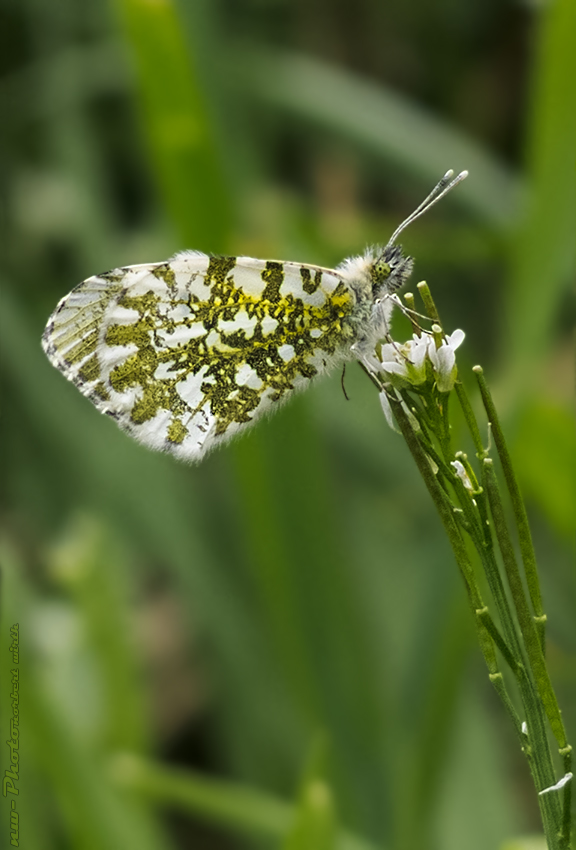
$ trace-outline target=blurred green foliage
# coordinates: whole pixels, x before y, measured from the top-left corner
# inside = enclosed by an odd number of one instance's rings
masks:
[[[484,363],[507,421],[514,459],[531,510],[549,620],[549,660],[572,738],[576,729],[575,437],[571,387],[576,180],[576,16],[573,0],[534,4],[296,0],[195,2],[3,0],[0,90],[5,240],[0,318],[2,347],[2,736],[9,716],[9,627],[20,622],[22,694],[20,841],[28,850],[267,846],[290,848],[488,850],[514,835],[539,830],[537,807],[522,760],[481,667],[454,564],[434,513],[398,436],[386,429],[373,388],[353,364],[346,371],[347,403],[336,374],[197,468],[188,468],[134,445],[53,370],[39,348],[40,331],[58,298],[89,274],[119,265],[159,260],[184,247],[332,264],[387,235],[448,167],[471,169],[469,181],[405,235],[405,246],[417,259],[416,276],[428,278],[448,328],[463,327],[468,336],[462,364]],[[327,758],[312,768],[319,734],[327,743]],[[8,833],[8,807],[1,800],[1,841]]]

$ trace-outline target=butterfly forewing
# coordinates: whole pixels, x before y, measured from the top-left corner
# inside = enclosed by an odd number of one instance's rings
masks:
[[[309,381],[348,351],[353,335],[351,320],[356,295],[337,272],[304,264],[184,253],[164,263],[127,267],[87,279],[61,301],[46,328],[43,345],[53,363],[102,411],[114,417],[122,427],[151,448],[168,450],[183,458],[199,459],[212,447],[225,440]]]

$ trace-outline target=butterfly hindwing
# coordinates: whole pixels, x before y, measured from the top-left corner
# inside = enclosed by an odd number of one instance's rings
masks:
[[[199,459],[212,447],[230,438],[347,353],[353,336],[350,321],[355,306],[355,295],[339,272],[303,264],[238,257],[212,257],[187,251],[164,263],[126,267],[87,279],[61,301],[46,328],[43,343],[50,360],[102,411],[117,419],[118,424],[150,448],[165,449],[185,459]]]

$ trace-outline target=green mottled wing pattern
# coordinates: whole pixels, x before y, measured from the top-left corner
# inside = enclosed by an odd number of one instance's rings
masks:
[[[183,253],[164,263],[126,267],[87,279],[61,301],[46,327],[42,343],[51,361],[102,411],[116,419],[119,425],[149,447],[169,451],[184,459],[199,460],[211,448],[226,440],[347,354],[354,339],[355,293],[339,272],[295,263]]]

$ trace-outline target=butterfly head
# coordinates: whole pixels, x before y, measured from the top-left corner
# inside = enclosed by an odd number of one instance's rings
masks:
[[[412,258],[403,255],[401,246],[395,244],[397,238],[404,229],[426,212],[439,200],[460,182],[467,177],[468,171],[463,171],[454,178],[454,172],[450,169],[437,184],[429,195],[396,229],[385,247],[379,252],[374,260],[370,271],[372,282],[373,294],[375,298],[392,293],[402,287],[412,272],[414,262]]]
[[[391,293],[402,287],[412,272],[414,262],[412,258],[404,255],[400,246],[389,243],[375,260],[372,266],[371,273],[374,297],[378,297],[385,293]]]

